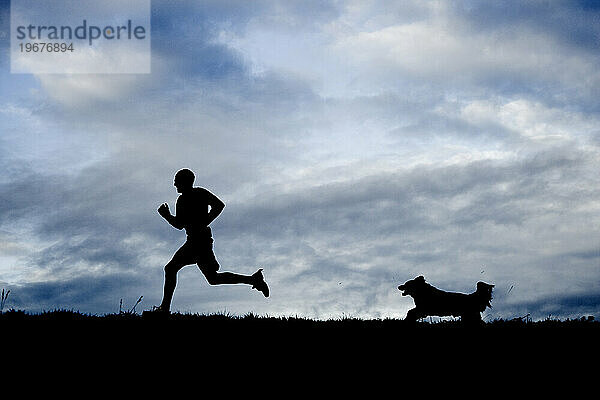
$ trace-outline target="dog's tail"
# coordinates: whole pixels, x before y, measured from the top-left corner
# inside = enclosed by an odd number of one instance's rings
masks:
[[[492,308],[491,303],[492,297],[492,293],[494,286],[481,281],[477,283],[477,296],[479,304],[478,304],[480,312],[483,312],[487,307]]]

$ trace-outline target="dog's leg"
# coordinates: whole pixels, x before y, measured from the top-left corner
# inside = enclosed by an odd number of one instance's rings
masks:
[[[480,313],[476,312],[472,312],[470,313],[466,313],[461,315],[461,321],[464,326],[472,327],[476,327],[482,325],[483,323]]]
[[[404,321],[414,324],[419,318],[423,317],[417,308],[413,308],[407,312],[407,315]]]

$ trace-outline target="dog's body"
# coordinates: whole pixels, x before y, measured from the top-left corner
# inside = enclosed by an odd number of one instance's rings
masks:
[[[491,308],[492,290],[494,286],[483,282],[478,282],[476,291],[469,294],[451,292],[447,292],[436,288],[426,283],[423,276],[420,276],[403,284],[398,287],[403,296],[409,295],[414,298],[415,307],[408,312],[405,320],[413,322],[423,317],[430,316],[460,316],[463,323],[468,324],[477,323],[481,322],[481,314],[487,307]]]

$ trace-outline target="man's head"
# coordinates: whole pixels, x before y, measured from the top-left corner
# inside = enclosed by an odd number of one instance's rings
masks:
[[[182,193],[192,188],[194,183],[195,177],[194,173],[190,170],[185,168],[178,171],[175,176],[174,181],[174,185],[177,189],[177,193]]]

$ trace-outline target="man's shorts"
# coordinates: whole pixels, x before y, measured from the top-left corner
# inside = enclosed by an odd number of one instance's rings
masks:
[[[219,264],[217,261],[213,251],[213,237],[193,238],[188,235],[186,242],[177,250],[172,259],[172,261],[182,266],[193,264],[197,264],[202,272],[215,272],[219,270]]]

